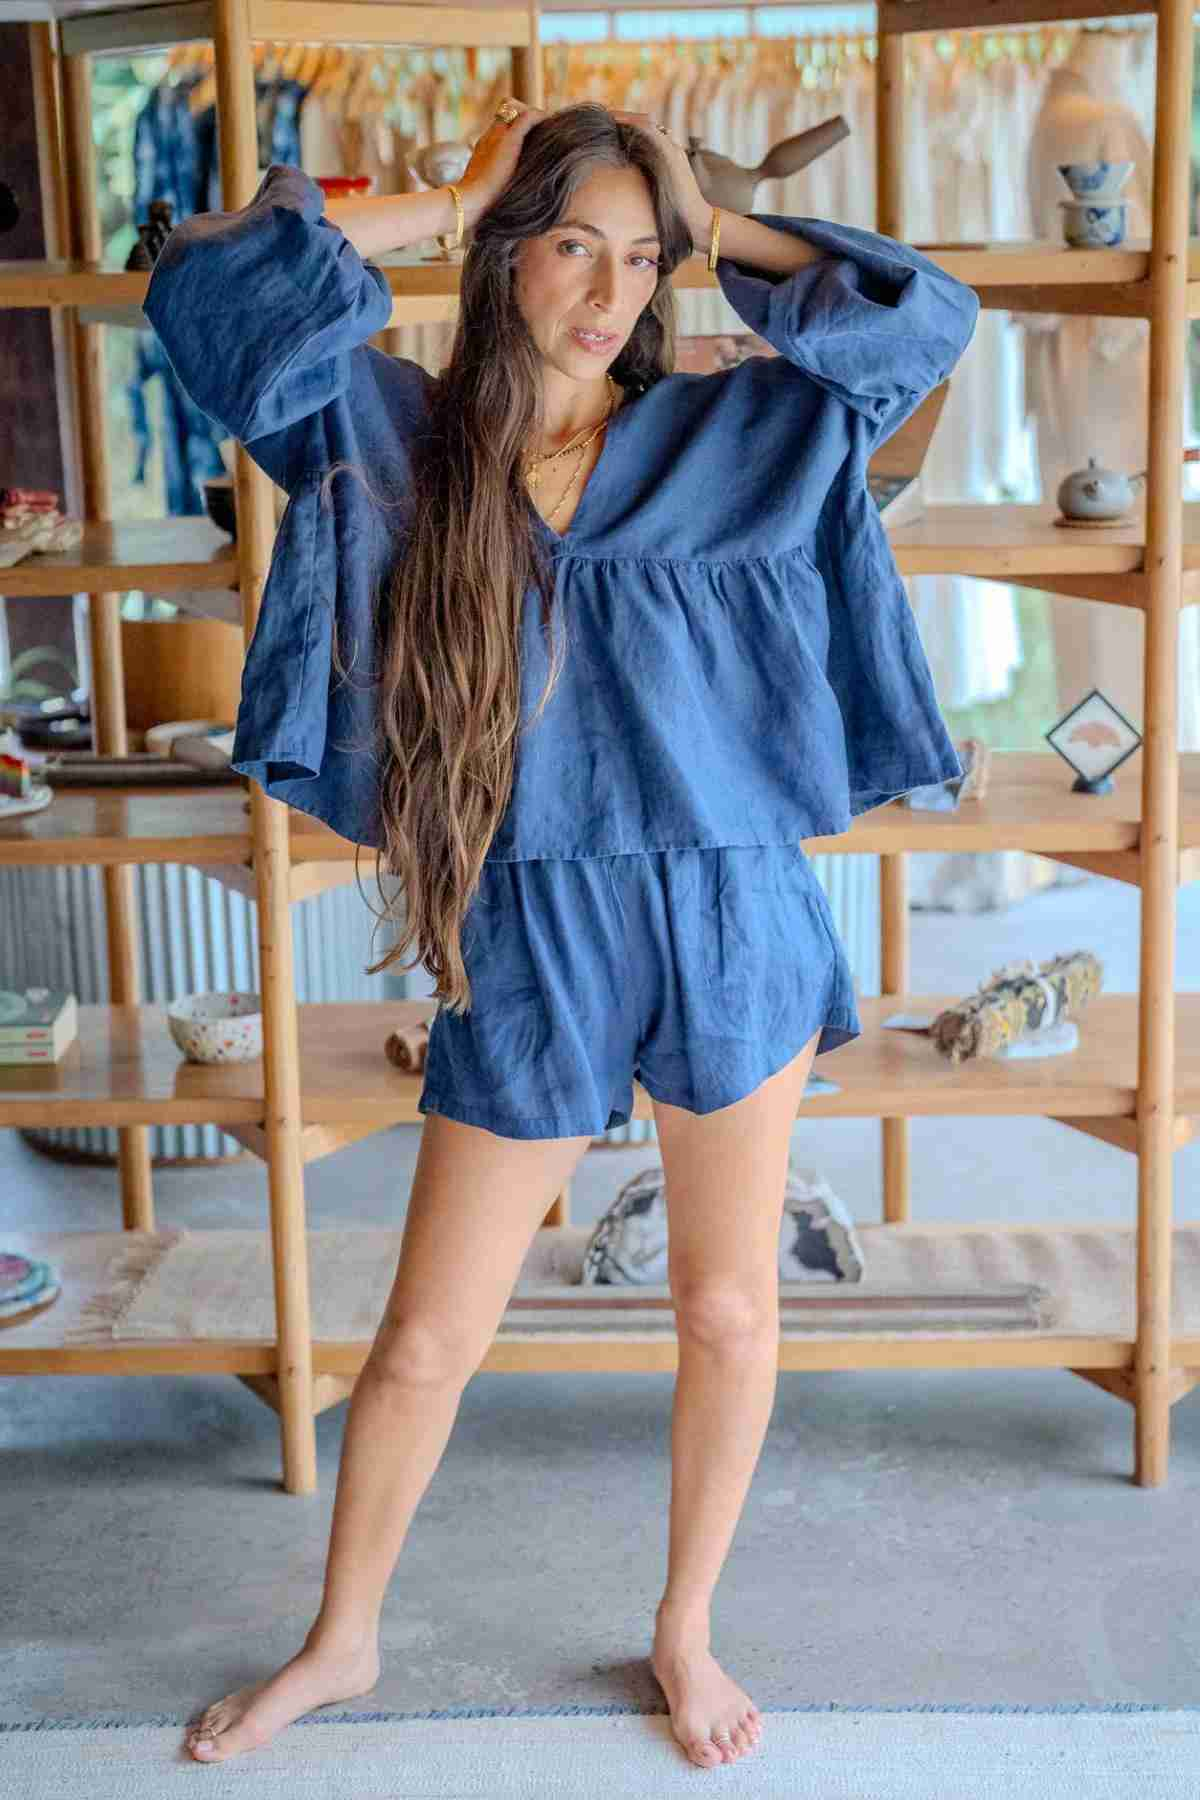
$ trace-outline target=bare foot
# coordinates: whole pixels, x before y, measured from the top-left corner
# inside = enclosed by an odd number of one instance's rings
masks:
[[[361,1696],[375,1687],[381,1671],[378,1650],[373,1646],[354,1656],[305,1647],[268,1680],[239,1689],[206,1709],[201,1718],[187,1730],[186,1744],[194,1759],[207,1762],[226,1759],[244,1752],[264,1748],[281,1729],[302,1715],[325,1704]]]
[[[761,1734],[761,1715],[747,1695],[722,1669],[703,1644],[681,1645],[656,1638],[651,1660],[652,1669],[667,1698],[673,1732],[691,1761],[706,1768],[733,1762],[757,1745]]]

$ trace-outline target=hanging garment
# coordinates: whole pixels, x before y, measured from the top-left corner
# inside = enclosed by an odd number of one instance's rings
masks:
[[[205,512],[202,479],[225,472],[213,426],[183,389],[150,331],[138,331],[133,373],[126,390],[138,455],[133,480],[144,484],[152,436],[144,384],[156,376],[161,380],[164,399],[162,434],[166,507],[170,515],[193,515]],[[186,97],[193,83],[160,83],[134,122],[134,221],[145,224],[151,199],[164,198],[171,202],[176,223],[196,211],[201,151]]]
[[[189,216],[196,209],[197,151],[194,127],[184,88],[164,81],[157,86],[135,119],[133,138],[133,219],[136,224],[148,223],[150,201],[158,197],[170,201],[176,220]]]
[[[169,515],[200,515],[206,511],[202,481],[226,473],[210,421],[183,388],[163,352],[162,345],[151,331],[138,332],[134,370],[126,389],[137,456],[132,480],[144,486],[153,437],[145,394],[146,384],[156,375],[162,380],[164,398],[163,447],[166,508]]]
[[[904,229],[922,241],[969,241],[996,236],[990,175],[992,128],[998,95],[991,79],[964,56],[945,62],[925,39],[919,41],[924,73],[906,113],[906,146],[915,167],[928,172],[926,179],[905,185]],[[959,708],[999,698],[1010,692],[1013,672],[1022,659],[1015,595],[1011,584],[955,574],[909,576],[907,584],[921,629],[929,644],[935,686],[943,704]],[[1008,353],[1013,334],[1007,313],[987,311],[981,317],[971,351],[958,371],[922,469],[922,491],[930,505],[998,500],[993,421],[1002,416],[1014,373]]]
[[[753,214],[827,254],[785,277],[720,258],[717,277],[739,316],[779,352],[709,375],[669,374],[619,406],[567,532],[558,535],[529,504],[561,590],[570,639],[565,669],[540,719],[531,720],[549,670],[536,589],[527,595],[521,646],[523,719],[511,803],[487,853],[492,862],[706,846],[786,844],[847,830],[853,816],[911,789],[962,773],[938,709],[917,631],[866,476],[868,457],[952,370],[976,326],[978,295],[906,245],[838,223]],[[413,442],[426,425],[432,376],[365,343],[390,317],[389,283],[322,214],[322,190],[297,168],[276,165],[241,212],[193,217],[172,234],[152,273],[144,309],[192,398],[227,427],[289,496],[246,665],[231,762],[239,772],[358,843],[380,845],[377,711],[371,673],[377,591],[397,548],[361,483],[347,475],[319,494],[328,469],[344,459],[404,494]],[[331,660],[334,622],[350,680],[337,679]]]
[[[264,168],[274,162],[297,164],[301,162],[301,116],[306,107],[304,86],[296,81],[282,78],[274,81],[257,80],[255,85],[257,140],[259,164]],[[196,204],[188,210],[217,211],[223,206],[215,103],[210,103],[197,114],[194,123],[196,147]],[[321,168],[320,173],[332,172]]]

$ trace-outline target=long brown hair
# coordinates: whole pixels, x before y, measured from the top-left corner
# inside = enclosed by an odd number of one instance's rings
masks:
[[[521,716],[521,624],[525,594],[535,583],[541,598],[542,629],[552,645],[547,683],[526,729],[539,719],[562,671],[564,649],[554,633],[555,599],[552,561],[536,530],[521,465],[542,419],[541,357],[517,302],[516,265],[521,242],[551,229],[580,185],[599,167],[638,168],[647,180],[663,263],[656,287],[610,371],[619,385],[638,394],[675,369],[675,305],[669,274],[693,249],[691,234],[672,196],[669,171],[650,134],[589,101],[555,111],[529,128],[509,184],[479,217],[462,265],[459,316],[449,361],[432,385],[428,425],[413,448],[407,541],[390,571],[378,627],[381,868],[399,881],[378,922],[404,923],[402,933],[369,974],[399,961],[411,946],[436,983],[435,995],[454,1010],[469,1011],[471,994],[459,938],[488,850],[510,799]]]

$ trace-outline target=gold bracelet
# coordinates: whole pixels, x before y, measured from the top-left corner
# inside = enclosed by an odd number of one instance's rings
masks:
[[[454,183],[446,183],[447,187],[454,201],[456,210],[456,229],[453,242],[448,241],[450,233],[436,233],[437,241],[443,250],[448,252],[461,246],[463,240],[465,213],[459,189]]]
[[[718,258],[718,247],[720,231],[720,210],[714,206],[711,223],[711,234],[708,261],[708,269],[715,272]]]

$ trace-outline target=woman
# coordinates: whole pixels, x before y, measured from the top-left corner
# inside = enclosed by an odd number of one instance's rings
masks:
[[[249,207],[181,222],[157,261],[145,308],[186,388],[290,495],[244,676],[233,763],[272,793],[375,848],[404,893],[404,936],[377,968],[413,943],[438,992],[420,1108],[426,1117],[393,1292],[349,1404],[322,1605],[299,1653],[268,1680],[210,1706],[187,1740],[198,1760],[259,1748],[300,1714],[375,1686],[381,1605],[411,1519],[448,1439],[462,1390],[491,1342],[534,1232],[595,1134],[630,1117],[635,1075],[652,1095],[666,1178],[679,1361],[673,1415],[669,1561],[651,1655],[679,1743],[699,1767],[735,1761],[759,1740],[758,1710],[709,1652],[709,1607],[769,1421],[778,1364],[777,1252],[791,1131],[813,1057],[860,1035],[848,963],[800,839],[845,830],[854,814],[913,787],[961,774],[865,475],[868,455],[951,369],[974,331],[977,296],[916,252],[875,234],[826,222],[717,212],[699,192],[685,152],[647,118],[586,103],[550,114],[505,101],[457,185],[331,205],[301,171],[274,165]],[[391,315],[386,277],[363,258],[471,224],[452,359],[438,378],[366,344]],[[673,268],[706,251],[730,303],[779,352],[706,377],[674,372]]]

